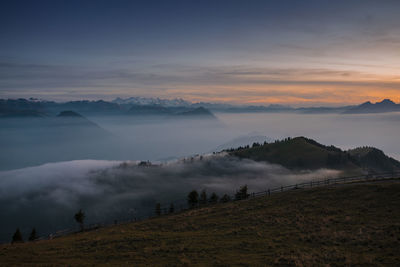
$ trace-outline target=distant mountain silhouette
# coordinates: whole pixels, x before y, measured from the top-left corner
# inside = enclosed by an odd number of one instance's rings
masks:
[[[228,112],[237,113],[264,113],[262,112],[271,113],[292,112],[297,111],[289,106],[287,106],[276,104],[272,104],[268,106],[234,106],[226,107],[224,110]]]
[[[32,111],[35,111],[37,115],[38,113],[55,115],[62,111],[69,110],[86,114],[120,114],[123,112],[122,108],[118,104],[105,101],[101,100],[97,101],[89,101],[85,100],[79,101],[72,101],[61,103],[54,102],[50,101],[45,101],[28,99],[0,99],[0,116],[3,115],[12,116],[10,115],[18,116],[21,114],[27,114],[24,116],[31,114],[36,114]]]
[[[186,116],[193,117],[191,116],[200,117],[211,117],[215,118],[214,114],[207,109],[203,107],[200,107],[186,111],[178,113],[175,115]]]
[[[105,137],[109,136],[108,132],[107,132],[102,128],[98,125],[77,112],[69,110],[65,111],[61,111],[56,117],[50,118],[47,121],[47,126],[53,129],[62,129],[63,133],[61,134],[67,138],[81,138],[101,137]]]
[[[133,115],[162,115],[171,114],[172,112],[169,108],[159,105],[134,105],[129,109],[128,114]]]
[[[126,99],[116,99],[112,102],[104,101],[103,100],[93,101],[84,100],[59,103],[34,99],[0,99],[0,117],[38,117],[48,115],[55,115],[62,111],[70,110],[76,112],[86,115],[172,115],[208,116],[211,117],[214,111],[234,113],[300,113],[313,114],[336,113],[352,114],[365,113],[378,113],[400,111],[400,105],[388,99],[378,102],[374,104],[369,101],[357,106],[323,107],[307,107],[293,108],[289,106],[274,104],[267,106],[235,105],[220,103],[210,103],[204,102],[196,103],[192,103],[179,99],[170,100],[155,98],[149,98],[134,97]]]
[[[393,112],[400,111],[400,104],[395,103],[389,99],[384,99],[383,101],[379,102],[378,102],[374,104],[369,101],[362,104],[358,106],[348,109],[345,113],[349,114],[353,114],[374,113],[378,113]]]
[[[114,103],[127,105],[131,104],[132,105],[158,105],[168,107],[176,107],[189,106],[192,104],[191,103],[180,98],[172,99],[163,99],[156,97],[158,98],[137,97],[131,97],[124,99],[118,97],[112,101]]]
[[[0,117],[4,118],[15,117],[45,117],[46,115],[45,111],[45,107],[42,103],[34,101],[23,99],[0,99]]]
[[[305,114],[333,114],[342,113],[347,111],[350,109],[354,108],[354,106],[343,106],[339,107],[311,107],[297,108],[296,111],[297,112]]]
[[[9,110],[0,113],[0,118],[24,118],[33,117],[38,118],[45,117],[48,115],[45,113],[40,111],[34,110]]]
[[[121,108],[118,104],[105,101],[101,100],[95,101],[81,100],[83,101],[73,101],[62,103],[56,103],[51,106],[47,105],[49,109],[55,112],[59,112],[65,110],[73,110],[73,111],[85,114],[91,114],[95,113],[100,114],[118,114],[122,112]]]
[[[216,117],[207,109],[203,107],[194,108],[182,107],[166,107],[159,105],[133,105],[126,114],[135,115],[162,115],[186,117],[205,117],[212,118]]]
[[[57,117],[82,117],[82,115],[76,112],[68,110],[69,111],[63,111],[58,114]]]
[[[240,158],[247,158],[258,161],[265,161],[281,165],[287,168],[297,170],[326,168],[343,170],[350,173],[375,172],[375,173],[386,172],[400,171],[400,162],[397,161],[387,156],[381,151],[375,148],[359,148],[345,151],[333,146],[327,146],[320,144],[314,140],[303,137],[296,137],[270,143],[243,147],[227,150],[231,154]]]

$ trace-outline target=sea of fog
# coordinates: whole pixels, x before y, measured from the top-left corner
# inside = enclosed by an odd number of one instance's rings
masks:
[[[137,148],[132,153],[132,160],[161,160],[214,151],[225,144],[235,144],[235,140],[240,140],[237,145],[246,142],[258,141],[264,138],[268,141],[289,137],[306,136],[326,145],[334,145],[346,149],[362,146],[373,146],[382,150],[389,155],[400,160],[400,143],[398,138],[400,131],[400,113],[368,114],[304,114],[282,113],[243,113],[239,114],[223,113],[217,113],[218,122],[177,120],[165,120],[154,118],[150,120],[121,117],[117,118],[109,117],[94,117],[90,119],[121,138],[125,142]]]
[[[11,131],[0,127],[0,135],[9,150],[1,149],[0,158],[19,161],[19,168],[4,168],[0,173],[0,209],[2,213],[0,224],[0,242],[8,242],[16,228],[20,227],[25,237],[34,226],[41,236],[65,228],[77,228],[72,216],[80,207],[86,212],[87,223],[108,222],[138,218],[153,214],[155,204],[160,201],[166,208],[171,201],[176,201],[177,209],[184,206],[186,194],[192,189],[205,190],[209,193],[232,194],[243,184],[247,184],[250,191],[258,191],[277,186],[291,184],[314,179],[338,176],[339,172],[325,169],[295,173],[277,165],[209,154],[214,151],[257,141],[281,139],[286,137],[306,136],[324,144],[337,146],[344,149],[367,145],[377,147],[396,159],[400,159],[400,143],[397,136],[400,131],[400,113],[357,115],[327,114],[280,114],[265,113],[237,114],[217,113],[218,120],[163,119],[159,117],[143,118],[123,116],[86,117],[112,136],[110,143],[104,144],[104,139],[91,138],[96,149],[87,154],[85,144],[72,145],[49,140],[46,127],[25,129],[20,121]],[[204,153],[209,153],[200,160],[182,162],[179,158]],[[149,160],[161,164],[154,167],[137,167],[139,160]],[[20,129],[26,136],[23,143],[12,144]],[[74,142],[80,137],[78,128],[74,128]],[[36,133],[44,138],[36,138]]]

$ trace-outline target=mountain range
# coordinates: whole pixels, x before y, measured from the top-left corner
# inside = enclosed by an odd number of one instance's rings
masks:
[[[353,107],[345,111],[345,113],[350,114],[354,114],[375,113],[396,112],[400,112],[400,104],[395,103],[389,99],[384,99],[383,101],[379,102],[377,102],[374,104],[369,101],[355,107]]]
[[[344,114],[362,114],[375,113],[396,112],[400,111],[400,105],[388,99],[375,103],[368,102],[355,106],[325,107],[306,107],[294,108],[289,106],[273,104],[266,106],[238,105],[234,105],[222,103],[209,103],[205,102],[195,103],[191,103],[182,99],[168,99],[135,97],[131,97],[126,99],[118,98],[110,102],[102,100],[94,101],[85,100],[64,102],[60,103],[56,102],[33,99],[0,99],[0,117],[39,117],[55,115],[64,110],[70,110],[81,113],[85,115],[184,115],[188,115],[192,114],[197,116],[201,113],[209,117],[211,112],[246,113],[294,113],[317,114],[329,113]]]
[[[159,99],[154,101],[151,99],[144,100],[140,97],[141,102],[136,101],[125,101],[121,100],[117,101],[109,102],[101,100],[97,101],[90,101],[86,100],[76,101],[72,101],[61,103],[50,101],[42,101],[22,99],[0,99],[0,118],[33,117],[39,117],[54,116],[63,111],[68,110],[86,115],[146,115],[176,116],[176,115],[188,117],[192,116],[196,117],[215,118],[211,111],[201,106],[193,105],[188,105],[182,100],[178,100],[170,102]]]
[[[112,103],[127,105],[127,104],[132,105],[139,105],[143,106],[148,105],[158,105],[168,107],[187,107],[191,106],[192,103],[179,98],[173,99],[148,98],[144,97],[131,97],[124,99],[123,99],[119,97],[111,101]]]

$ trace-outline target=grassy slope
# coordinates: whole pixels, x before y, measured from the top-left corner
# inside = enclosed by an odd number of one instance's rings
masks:
[[[330,266],[349,264],[364,266],[389,265],[393,266],[400,261],[399,247],[400,239],[400,182],[384,182],[377,184],[361,184],[296,191],[244,201],[228,203],[134,223],[105,228],[96,231],[81,233],[47,241],[21,244],[0,246],[0,265],[25,265],[75,265],[79,264],[96,265],[173,266],[179,265],[200,266],[208,265],[219,266],[237,265],[244,266],[295,265],[304,266],[330,264]]]

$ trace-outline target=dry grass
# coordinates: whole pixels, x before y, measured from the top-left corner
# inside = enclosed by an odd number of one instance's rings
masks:
[[[0,246],[0,264],[5,266],[22,265],[30,265],[51,266],[55,265],[154,266],[227,266],[339,266],[348,265],[371,266],[394,266],[400,262],[400,182],[383,182],[374,184],[361,184],[296,191],[244,201],[221,204],[215,206],[152,219],[140,222],[100,229],[95,231],[76,234],[48,241]]]

